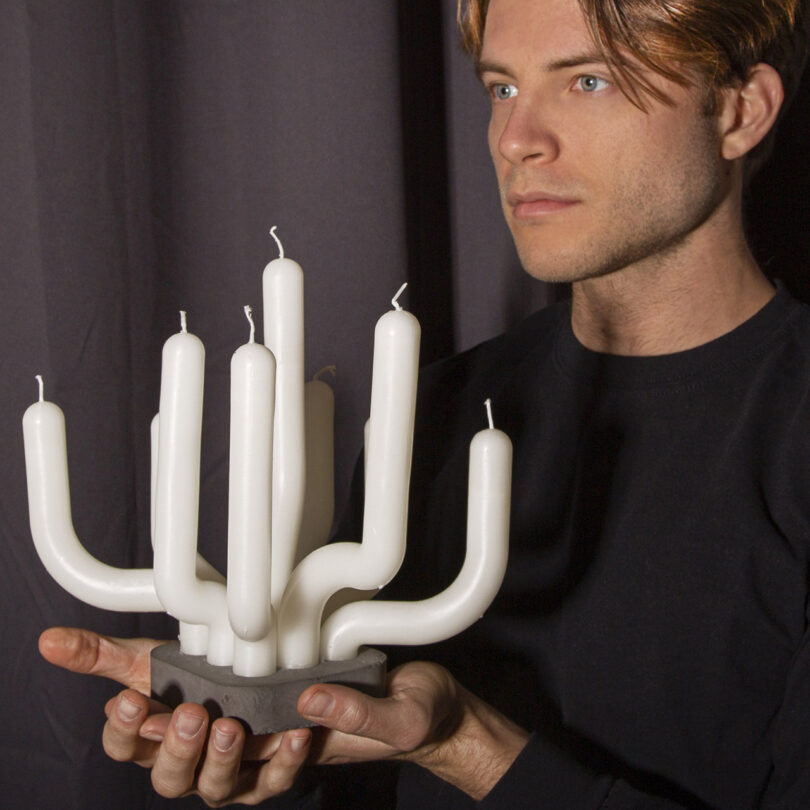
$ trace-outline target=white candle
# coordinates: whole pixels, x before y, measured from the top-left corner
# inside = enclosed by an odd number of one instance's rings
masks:
[[[150,427],[150,534],[152,546],[154,551],[157,475],[157,464],[159,441],[159,413],[153,417]],[[204,625],[195,625],[179,622],[179,637],[182,651],[190,655],[205,655],[208,648],[208,627]],[[196,570],[198,578],[225,583],[225,578],[198,553]]]
[[[420,327],[415,317],[401,308],[394,298],[394,309],[380,317],[375,330],[367,469],[362,543],[350,542],[334,543],[313,552],[297,566],[286,590],[279,614],[279,659],[281,666],[298,668],[314,665],[319,659],[320,620],[325,603],[334,592],[346,587],[368,590],[382,587],[397,573],[405,553],[408,498],[418,365]]]
[[[263,273],[264,342],[277,360],[273,458],[272,512],[272,555],[271,600],[275,608],[279,604],[294,564],[302,518],[305,488],[304,345],[303,273],[299,264],[284,257],[283,247],[276,236],[275,227],[270,231],[279,246],[280,257],[268,263]]]
[[[163,611],[163,606],[157,596],[150,569],[121,569],[104,564],[88,553],[75,533],[71,514],[64,414],[58,406],[44,400],[42,378],[38,377],[40,385],[39,401],[29,406],[23,417],[24,444],[31,532],[38,555],[51,576],[69,593],[91,605],[107,610],[150,612]]]
[[[333,389],[319,376],[328,371],[335,375],[335,366],[328,366],[317,373],[314,378],[305,384],[306,466],[306,482],[304,507],[296,557],[296,564],[315,549],[324,545],[328,539],[334,516],[334,413],[335,403]]]
[[[153,417],[150,428],[150,535],[152,545],[154,548],[155,518],[156,508],[157,462],[159,442],[159,413]],[[225,584],[226,580],[220,571],[219,571],[198,552],[196,560],[196,571],[198,578]]]
[[[427,599],[409,602],[383,601],[351,603],[335,611],[323,625],[321,653],[326,660],[346,660],[357,656],[361,644],[396,644],[419,645],[441,641],[464,630],[479,618],[489,606],[500,588],[507,564],[511,491],[512,445],[505,433],[493,427],[490,413],[490,428],[475,434],[470,446],[467,527],[467,551],[462,569],[454,582],[443,592]]]
[[[270,599],[271,577],[271,504],[274,394],[276,363],[272,353],[254,340],[255,330],[249,306],[244,310],[250,323],[250,341],[236,349],[231,362],[230,441],[228,523],[228,561],[227,598],[230,623],[236,636],[233,667],[235,674],[247,676],[266,676],[275,671],[275,641],[271,634],[273,620]]]
[[[156,497],[154,574],[157,593],[166,610],[181,622],[206,625],[209,629],[207,659],[213,665],[231,665],[233,658],[233,634],[228,623],[225,587],[219,583],[198,580],[195,573],[196,565],[204,369],[204,347],[200,340],[185,329],[185,313],[181,313],[182,330],[168,339],[163,349],[160,400],[160,428]]]

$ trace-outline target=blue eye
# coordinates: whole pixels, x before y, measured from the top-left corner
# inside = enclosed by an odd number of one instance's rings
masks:
[[[577,83],[579,89],[589,93],[593,93],[604,89],[608,87],[610,83],[606,80],[602,78],[590,75],[586,75],[578,78]]]
[[[492,85],[491,90],[493,97],[497,100],[507,100],[516,97],[518,92],[517,88],[511,84],[504,84],[501,83]]]

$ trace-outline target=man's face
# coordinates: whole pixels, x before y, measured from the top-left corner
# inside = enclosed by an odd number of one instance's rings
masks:
[[[704,115],[701,90],[683,88],[656,75],[655,82],[674,102],[671,106],[649,99],[647,112],[638,109],[618,90],[592,41],[577,0],[492,0],[489,7],[480,62],[481,77],[493,101],[488,141],[498,177],[503,208],[523,264],[530,274],[546,281],[581,281],[644,262],[655,264],[686,247],[711,217],[728,188],[728,167],[722,162],[715,118]]]

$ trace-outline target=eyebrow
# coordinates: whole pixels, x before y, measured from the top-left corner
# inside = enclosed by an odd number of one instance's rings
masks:
[[[607,65],[604,58],[597,50],[573,55],[569,57],[553,60],[542,66],[543,72],[553,72],[574,67],[580,67],[586,65]],[[483,73],[489,72],[498,73],[508,76],[513,77],[510,69],[500,63],[478,59],[475,66],[477,76],[480,80]]]

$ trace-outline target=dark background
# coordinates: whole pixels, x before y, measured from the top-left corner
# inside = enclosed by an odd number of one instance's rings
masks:
[[[242,306],[250,302],[260,311],[261,269],[277,253],[268,228],[277,224],[288,256],[301,262],[306,275],[307,374],[336,363],[337,499],[343,501],[367,414],[373,326],[403,280],[411,283],[403,302],[423,323],[423,362],[457,351],[495,334],[558,294],[522,274],[502,220],[485,141],[488,105],[456,40],[454,0],[70,0],[5,0],[0,10],[0,460],[4,477],[0,491],[0,687],[6,702],[0,746],[0,805],[4,808],[162,807],[139,768],[107,762],[100,745],[103,701],[117,690],[112,684],[52,669],[35,652],[38,632],[53,624],[81,625],[115,635],[175,635],[174,623],[160,616],[112,614],[85,606],[52,583],[36,556],[29,533],[20,418],[36,396],[35,373],[44,374],[47,393],[66,413],[74,524],[85,546],[102,561],[122,567],[148,566],[148,425],[158,403],[160,345],[177,329],[179,308],[188,310],[190,327],[207,345],[200,549],[224,570],[227,484],[228,365],[232,351],[247,338]],[[754,248],[769,272],[809,301],[810,217],[807,149],[810,102],[807,79],[781,131],[774,160],[754,182],[748,207]]]

